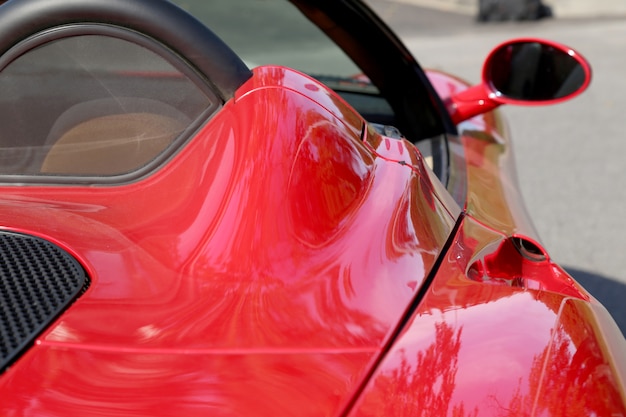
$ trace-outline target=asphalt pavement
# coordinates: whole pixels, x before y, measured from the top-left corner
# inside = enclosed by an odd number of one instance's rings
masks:
[[[509,120],[521,188],[527,207],[545,246],[554,260],[563,266],[609,309],[626,335],[626,261],[624,240],[626,235],[626,136],[623,131],[626,98],[626,17],[586,18],[557,18],[531,22],[513,22],[478,24],[471,15],[421,7],[395,0],[369,0],[369,4],[395,29],[423,67],[445,70],[473,82],[479,81],[483,60],[494,46],[508,39],[518,37],[542,37],[560,42],[575,48],[591,62],[595,76],[588,91],[571,101],[554,106],[534,107],[504,107],[503,111]]]

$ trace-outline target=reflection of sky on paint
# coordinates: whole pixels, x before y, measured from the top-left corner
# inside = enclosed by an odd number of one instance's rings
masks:
[[[347,128],[352,130],[355,135],[360,136],[361,132],[361,116],[344,102],[326,86],[320,82],[298,72],[278,67],[282,72],[283,78],[280,85],[292,90],[297,94],[303,94],[313,100],[300,110],[304,112],[308,110],[317,111],[317,104],[321,105],[335,117],[340,121],[344,122]],[[358,119],[358,127],[349,125],[351,122],[355,124]],[[334,124],[335,121],[325,120],[329,124]],[[307,131],[309,131],[316,126],[310,126]]]
[[[459,404],[462,400],[467,410],[477,406],[491,406],[494,398],[501,398],[505,404],[519,385],[523,393],[527,386],[527,379],[534,357],[540,355],[550,341],[551,331],[555,326],[556,316],[546,305],[534,299],[533,294],[529,292],[521,292],[514,295],[484,304],[475,305],[468,308],[445,311],[434,311],[430,314],[425,314],[416,319],[394,348],[394,355],[389,357],[385,367],[387,369],[399,363],[403,356],[397,352],[403,349],[405,357],[413,361],[419,350],[426,349],[434,340],[435,323],[445,323],[457,330],[461,328],[461,345],[458,357],[458,371],[456,375],[452,404]],[[520,386],[519,376],[524,376]]]
[[[478,305],[463,311],[459,318],[463,327],[463,340],[459,357],[461,363],[479,364],[487,359],[491,367],[484,367],[480,373],[471,372],[461,373],[457,376],[457,383],[473,383],[479,375],[481,380],[485,379],[485,373],[490,374],[493,369],[501,377],[503,369],[509,369],[513,366],[519,366],[519,369],[528,369],[531,360],[545,348],[550,338],[550,331],[554,328],[556,320],[555,313],[544,304],[533,299],[532,294],[527,292],[523,292],[511,297],[500,299],[492,303]],[[516,350],[516,355],[525,354],[526,358],[519,358],[525,362],[512,363],[510,349],[516,347],[510,342],[514,340],[524,343]],[[523,317],[518,316],[523,312]]]

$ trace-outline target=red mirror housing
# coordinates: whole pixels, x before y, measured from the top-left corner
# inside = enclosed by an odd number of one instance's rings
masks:
[[[451,97],[445,102],[454,123],[457,124],[474,116],[488,112],[504,104],[527,105],[544,105],[555,104],[572,98],[582,93],[591,83],[591,66],[585,58],[573,49],[555,42],[533,38],[522,38],[508,41],[498,46],[488,55],[483,66],[482,82]]]

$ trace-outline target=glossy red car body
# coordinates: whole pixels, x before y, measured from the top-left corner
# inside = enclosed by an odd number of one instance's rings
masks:
[[[452,171],[447,186],[440,182],[411,141],[382,135],[340,96],[315,79],[283,66],[255,67],[251,77],[170,157],[150,174],[118,184],[4,183],[0,186],[0,224],[3,230],[39,237],[67,251],[82,265],[91,281],[89,288],[33,341],[32,345],[0,375],[0,416],[438,416],[509,415],[513,416],[626,415],[626,343],[608,313],[544,252],[525,212],[516,183],[508,134],[498,113],[490,112],[462,121],[449,141]],[[445,73],[427,73],[440,98],[454,97],[469,86]]]

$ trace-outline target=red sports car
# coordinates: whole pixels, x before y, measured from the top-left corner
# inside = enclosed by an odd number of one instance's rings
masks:
[[[442,72],[425,72],[387,26],[361,0],[178,0],[178,5],[164,0],[11,0],[0,6],[0,417],[207,416],[387,416],[626,416],[626,342],[608,312],[549,257],[526,215],[513,170],[510,139],[496,107],[502,104],[550,104],[576,96],[588,86],[592,73],[585,59],[569,47],[537,39],[517,39],[496,47],[484,63],[483,82],[475,87]]]

